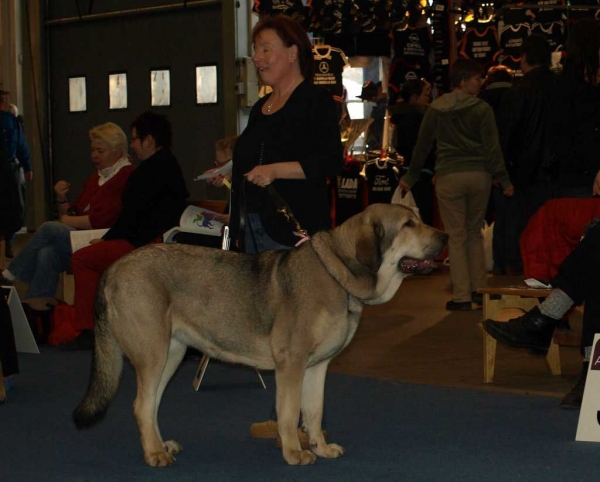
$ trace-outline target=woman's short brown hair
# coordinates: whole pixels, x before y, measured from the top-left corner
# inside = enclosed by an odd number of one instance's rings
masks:
[[[301,73],[305,80],[312,81],[314,57],[311,43],[307,34],[303,27],[296,20],[284,15],[276,15],[262,18],[254,28],[252,34],[252,42],[255,43],[258,36],[261,32],[267,29],[274,30],[285,46],[289,48],[295,44],[298,49],[298,57]]]
[[[481,76],[484,71],[483,67],[475,61],[470,59],[459,59],[454,62],[451,67],[450,76],[451,87],[454,89],[460,86],[461,82],[475,76]]]

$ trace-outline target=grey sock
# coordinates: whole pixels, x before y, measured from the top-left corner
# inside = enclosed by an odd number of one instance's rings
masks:
[[[548,298],[541,303],[539,308],[542,314],[558,320],[573,306],[573,300],[568,295],[558,288],[554,288]]]

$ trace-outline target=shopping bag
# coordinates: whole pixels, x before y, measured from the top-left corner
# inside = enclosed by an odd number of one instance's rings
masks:
[[[412,210],[420,218],[420,214],[419,209],[414,199],[413,194],[409,191],[405,193],[404,197],[402,197],[402,190],[399,185],[395,191],[392,198],[391,203],[394,204],[398,204],[406,207]]]

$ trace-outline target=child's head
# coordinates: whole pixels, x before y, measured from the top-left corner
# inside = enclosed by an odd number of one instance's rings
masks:
[[[216,141],[215,150],[215,164],[219,166],[224,164],[231,160],[233,156],[233,150],[236,142],[239,136],[227,136],[229,137],[222,138]]]

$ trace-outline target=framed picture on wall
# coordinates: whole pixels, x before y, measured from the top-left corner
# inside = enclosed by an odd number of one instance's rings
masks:
[[[170,106],[170,69],[158,69],[156,70],[151,70],[151,106]]]
[[[203,104],[215,104],[218,102],[217,91],[217,65],[213,64],[207,65],[197,65],[195,69],[196,79],[196,104],[200,105]]]
[[[127,82],[127,75],[124,71],[115,73],[109,74],[109,110],[127,109],[128,105]]]
[[[87,103],[86,80],[86,76],[73,76],[69,78],[69,112],[87,112]]]

